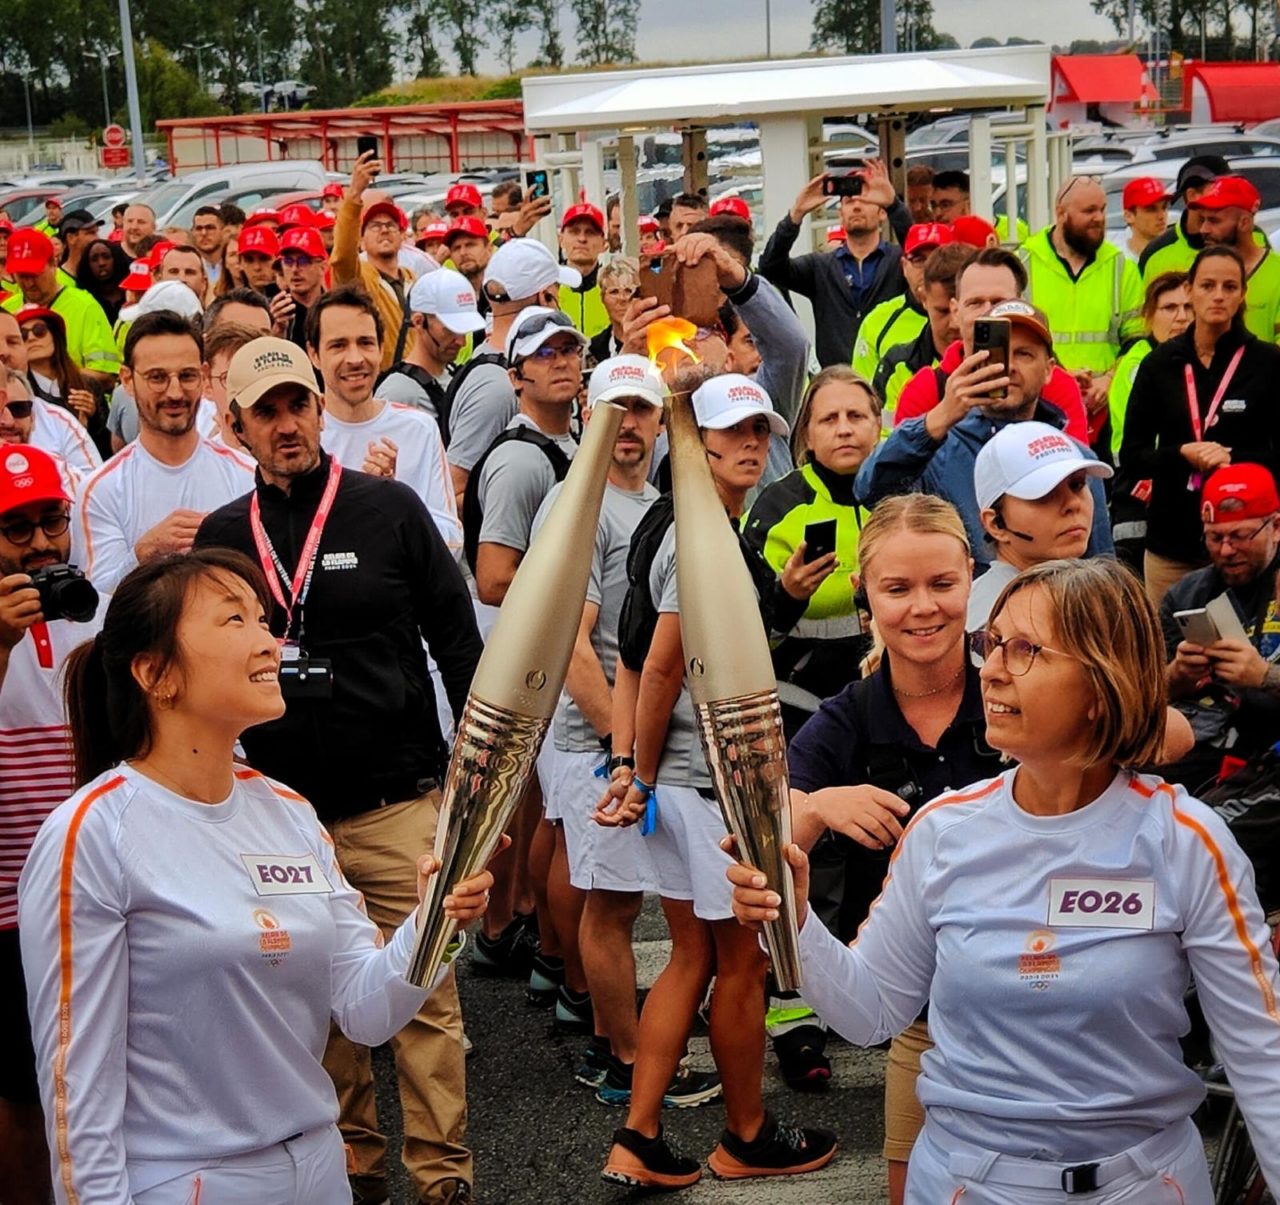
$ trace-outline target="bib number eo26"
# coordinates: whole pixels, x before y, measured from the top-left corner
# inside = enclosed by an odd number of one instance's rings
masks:
[[[1151,880],[1054,879],[1050,881],[1049,903],[1047,921],[1051,927],[1105,927],[1146,930],[1154,929],[1155,883]]]

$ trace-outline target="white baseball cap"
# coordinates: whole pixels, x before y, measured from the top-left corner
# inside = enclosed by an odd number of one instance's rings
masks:
[[[531,355],[552,337],[561,334],[568,334],[574,337],[583,349],[589,345],[587,338],[573,324],[568,315],[559,310],[538,306],[531,306],[522,311],[508,334],[505,347],[505,353],[508,364],[513,365]]]
[[[772,433],[784,438],[789,437],[790,429],[785,419],[774,411],[770,398],[764,390],[748,377],[740,374],[722,374],[709,379],[694,392],[691,399],[698,426],[703,428],[718,429],[728,428],[747,418],[760,414],[767,417]]]
[[[980,450],[975,461],[974,476],[975,492],[979,508],[986,510],[1006,494],[1022,500],[1037,500],[1049,494],[1065,479],[1081,470],[1094,477],[1109,478],[1114,474],[1109,466],[1088,456],[1081,446],[1060,430],[1041,422],[1024,421],[1010,423],[999,430]]]
[[[588,405],[593,406],[598,402],[607,402],[622,398],[638,398],[657,408],[661,408],[666,391],[662,377],[648,359],[640,355],[624,354],[603,361],[593,370],[588,387]]]
[[[161,311],[173,311],[191,320],[203,314],[203,308],[199,299],[190,287],[178,280],[165,280],[151,286],[137,303],[122,308],[119,314],[120,319],[131,322],[145,314]]]
[[[552,253],[542,243],[530,238],[514,238],[499,247],[493,254],[485,270],[484,283],[486,291],[491,298],[497,292],[512,300],[529,298],[558,284],[577,288],[583,279],[575,269],[558,263]]]
[[[476,296],[469,282],[459,273],[451,269],[441,268],[418,278],[411,288],[408,301],[410,312],[437,316],[446,328],[457,334],[476,332],[485,328],[485,319],[478,313]]]

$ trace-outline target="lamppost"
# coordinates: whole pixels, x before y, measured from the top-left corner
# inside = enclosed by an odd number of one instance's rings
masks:
[[[263,63],[262,34],[260,27],[256,31],[258,55],[259,83],[261,102],[261,109],[264,114],[268,111],[267,98],[267,88]]]
[[[104,108],[104,125],[112,124],[108,85],[108,68],[110,59],[119,56],[122,51],[116,50],[100,50],[96,52],[83,52],[86,59],[99,61],[101,67]]]
[[[203,42],[199,43],[189,43],[183,44],[178,48],[195,52],[197,59],[197,76],[199,87],[203,93],[205,87],[202,63],[202,54],[204,50],[215,48],[215,44],[211,42]]]
[[[28,134],[28,146],[34,163],[34,153],[35,149],[32,112],[29,87],[29,68],[21,74],[23,85]]]

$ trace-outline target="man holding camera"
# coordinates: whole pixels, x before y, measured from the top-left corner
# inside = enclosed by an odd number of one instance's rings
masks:
[[[0,971],[6,989],[0,993],[0,1016],[6,1038],[0,1058],[0,1198],[15,1205],[36,1205],[50,1199],[49,1167],[26,1004],[17,928],[17,882],[34,838],[44,819],[78,786],[61,692],[63,665],[74,647],[98,633],[105,610],[84,578],[67,570],[71,539],[71,501],[55,458],[27,444],[0,446]]]
[[[307,354],[290,341],[265,336],[245,345],[231,358],[226,385],[234,432],[259,465],[255,490],[205,518],[195,544],[236,548],[261,566],[276,600],[273,628],[282,645],[280,681],[287,708],[284,718],[245,732],[242,741],[249,763],[306,796],[329,831],[346,877],[364,896],[369,916],[389,935],[416,903],[416,857],[432,847],[447,762],[423,642],[437,664],[455,720],[460,717],[481,648],[468,589],[423,502],[407,484],[343,468],[320,447],[324,404]],[[472,1156],[462,1142],[467,1117],[460,1009],[452,974],[393,1041],[406,1134],[403,1157],[421,1201],[445,1205],[470,1195]],[[355,1200],[375,1203],[386,1199],[385,1144],[376,1122],[368,1050],[333,1035],[324,1061],[338,1091],[343,1135],[352,1152]]]

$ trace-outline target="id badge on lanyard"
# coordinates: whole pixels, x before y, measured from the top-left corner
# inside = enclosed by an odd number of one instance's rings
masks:
[[[1234,354],[1213,397],[1207,414],[1202,422],[1200,414],[1197,388],[1195,383],[1193,365],[1184,365],[1188,409],[1194,442],[1202,442],[1206,432],[1216,424],[1220,407],[1245,351],[1242,345]],[[1202,488],[1203,474],[1195,472],[1188,477],[1187,490],[1197,492]]]

